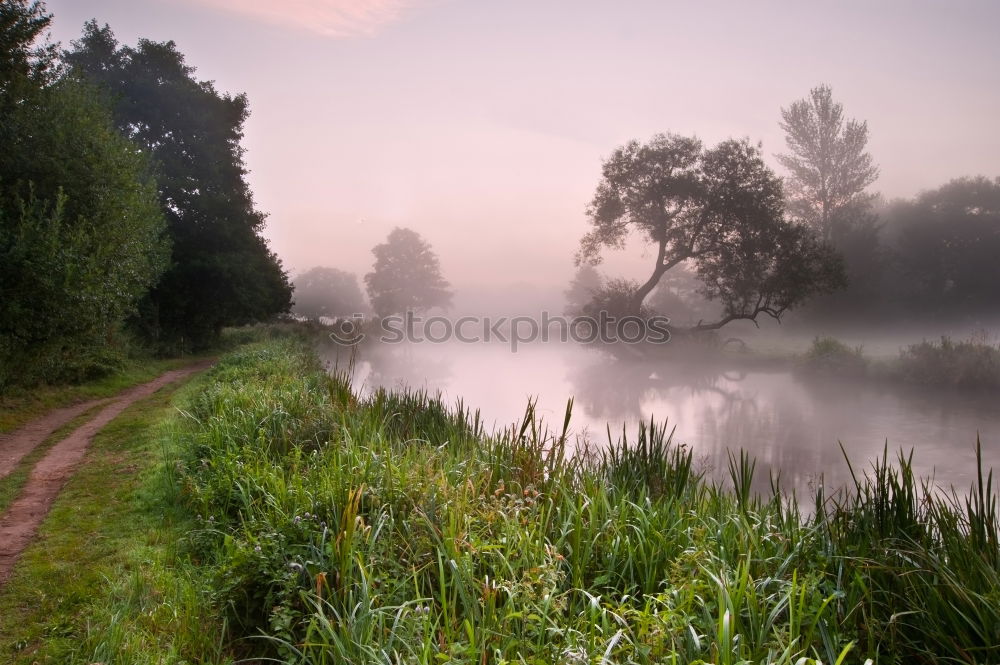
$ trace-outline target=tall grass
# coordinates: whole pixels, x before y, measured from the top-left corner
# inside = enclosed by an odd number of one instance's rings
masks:
[[[751,493],[755,464],[745,453],[730,456],[731,484],[715,484],[693,470],[690,450],[674,443],[666,428],[651,421],[632,441],[622,433],[601,452],[570,457],[566,452],[571,404],[561,429],[548,431],[529,407],[521,422],[500,432],[485,432],[476,413],[421,392],[377,391],[365,399],[351,393],[346,376],[328,376],[300,341],[276,340],[231,354],[217,366],[211,386],[190,403],[180,434],[189,454],[183,472],[184,494],[201,527],[191,534],[191,549],[212,571],[212,593],[241,652],[291,663],[860,663],[869,657],[881,663],[1000,662],[1000,524],[991,473],[982,471],[970,494],[938,495],[913,477],[909,456],[883,457],[868,471],[856,470],[854,486],[830,498],[819,492],[805,512],[773,480],[770,497]]]

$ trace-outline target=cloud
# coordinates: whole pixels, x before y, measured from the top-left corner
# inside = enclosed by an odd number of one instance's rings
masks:
[[[405,11],[416,4],[418,0],[285,0],[280,2],[273,0],[202,0],[202,4],[209,5],[225,11],[246,15],[267,23],[282,25],[309,31],[336,38],[373,35],[382,27],[400,18]]]

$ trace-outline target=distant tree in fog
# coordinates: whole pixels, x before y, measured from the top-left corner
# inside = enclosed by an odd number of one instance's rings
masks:
[[[829,242],[844,227],[874,223],[869,211],[874,196],[865,191],[878,178],[878,170],[866,149],[868,138],[868,123],[843,118],[843,105],[833,101],[831,88],[823,84],[810,90],[810,98],[799,100],[781,110],[781,127],[785,132],[789,153],[775,156],[790,175],[787,181],[788,213],[812,226]]]
[[[316,267],[294,278],[293,313],[311,319],[345,317],[362,312],[367,308],[355,274],[334,268],[324,267]]]
[[[683,263],[664,275],[660,282],[647,299],[648,307],[656,314],[669,317],[675,325],[684,322],[691,324],[703,319],[718,318],[718,309],[714,304],[707,301],[700,295],[701,283],[695,271]]]
[[[932,316],[957,314],[996,317],[1000,307],[1000,180],[980,177],[953,180],[937,189],[925,192],[911,201],[897,201],[885,211],[885,234],[892,253],[894,271],[889,287],[891,300],[903,305],[909,312]]]
[[[411,310],[418,311],[436,307],[450,306],[452,294],[447,281],[442,277],[438,259],[429,244],[418,233],[406,228],[395,228],[384,242],[372,249],[376,259],[373,271],[365,275],[365,283],[370,302],[377,315],[382,317]]]
[[[588,212],[593,228],[582,240],[577,263],[599,264],[603,247],[622,249],[631,232],[638,232],[657,248],[653,274],[630,295],[628,311],[640,315],[645,300],[667,272],[687,261],[697,273],[702,296],[719,302],[723,311],[718,320],[693,326],[693,330],[712,330],[738,319],[756,320],[761,314],[777,319],[815,294],[836,290],[844,281],[842,264],[830,247],[819,240],[808,227],[785,220],[781,180],[763,163],[759,148],[744,140],[728,140],[707,151],[697,139],[673,135],[657,135],[648,143],[631,142],[617,149],[603,164],[602,177]]]
[[[604,281],[602,275],[591,265],[586,263],[579,266],[577,271],[568,288],[564,293],[566,300],[566,314],[573,316],[581,315],[585,306],[592,301],[602,287]]]

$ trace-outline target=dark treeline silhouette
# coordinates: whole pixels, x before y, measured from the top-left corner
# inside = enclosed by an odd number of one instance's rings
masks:
[[[280,262],[260,235],[266,216],[256,209],[248,184],[240,141],[249,110],[246,96],[220,94],[209,81],[198,81],[173,42],[140,41],[136,47],[119,45],[109,27],[87,22],[82,36],[64,56],[70,73],[93,83],[104,92],[118,130],[150,156],[172,246],[171,265],[143,302],[137,324],[147,337],[175,346],[201,346],[214,340],[223,326],[244,324],[264,319],[290,308],[291,288]]]
[[[0,3],[0,389],[11,383],[85,378],[115,362],[122,324],[168,266],[169,246],[148,158],[117,132],[110,115],[90,86],[58,70],[55,46],[37,47],[51,20],[40,3],[6,0]]]
[[[291,290],[280,264],[260,235],[265,216],[255,209],[245,178],[240,142],[247,111],[246,97],[220,95],[210,83],[198,81],[173,44],[142,40],[136,48],[118,46],[109,28],[88,23],[81,39],[66,53],[44,40],[51,18],[42,2],[4,0],[0,2],[0,363],[0,386],[81,379],[109,370],[120,361],[133,339],[157,351],[185,350],[211,344],[223,326],[262,320],[289,309]]]
[[[905,323],[952,322],[988,326],[1000,319],[1000,261],[1000,180],[981,176],[959,178],[910,199],[895,200],[876,209],[874,231],[865,233],[866,238],[839,247],[848,263],[856,267],[847,291],[832,298],[819,300],[807,313],[807,318],[820,321],[836,319],[849,323]]]

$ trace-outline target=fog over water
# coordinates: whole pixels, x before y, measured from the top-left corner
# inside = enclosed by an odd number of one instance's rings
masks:
[[[479,410],[488,425],[506,426],[522,417],[529,399],[537,399],[537,412],[553,429],[561,427],[568,397],[574,397],[572,428],[575,440],[602,446],[607,440],[607,428],[617,438],[623,425],[633,435],[640,421],[665,421],[675,429],[674,441],[692,446],[698,463],[721,478],[727,468],[726,450],[747,449],[758,461],[757,490],[767,488],[769,468],[780,471],[783,485],[803,493],[822,475],[828,487],[851,481],[839,444],[843,445],[858,473],[887,448],[894,459],[899,449],[912,450],[915,473],[932,476],[939,485],[964,491],[974,479],[976,434],[981,435],[985,465],[1000,468],[1000,415],[994,395],[921,390],[867,381],[818,379],[789,370],[725,368],[710,362],[652,363],[648,360],[614,358],[602,351],[571,343],[528,344],[513,352],[504,344],[419,343],[361,345],[355,360],[354,384],[361,389],[409,387],[439,393],[448,405],[462,399],[465,405]],[[351,354],[344,348],[331,345],[324,356],[329,364],[344,366]]]

